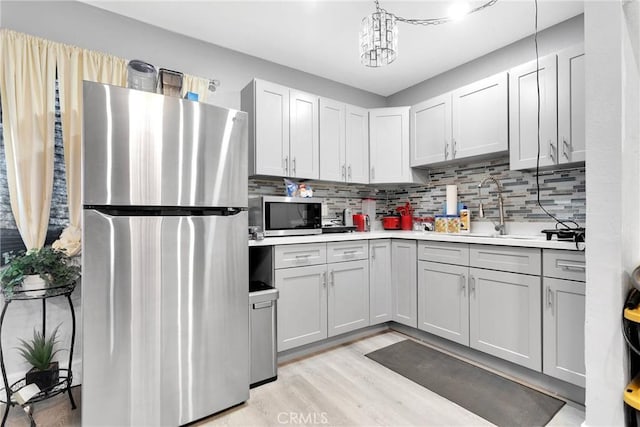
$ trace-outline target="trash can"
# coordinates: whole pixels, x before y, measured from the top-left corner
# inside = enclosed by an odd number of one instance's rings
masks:
[[[251,358],[250,387],[252,388],[277,379],[277,351],[276,328],[276,301],[278,297],[278,290],[267,285],[262,282],[251,282],[249,295],[250,321],[250,348]]]

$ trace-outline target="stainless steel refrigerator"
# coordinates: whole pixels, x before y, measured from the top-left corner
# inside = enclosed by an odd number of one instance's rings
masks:
[[[85,426],[102,425],[182,425],[246,401],[249,396],[248,274],[247,225],[247,114],[192,101],[107,85],[84,82],[83,191],[83,274],[82,295],[83,329],[82,422]]]

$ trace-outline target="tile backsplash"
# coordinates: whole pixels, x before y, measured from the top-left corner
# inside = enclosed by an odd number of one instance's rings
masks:
[[[473,221],[478,220],[478,185],[486,175],[490,175],[499,180],[504,188],[503,196],[506,222],[549,222],[550,218],[537,206],[536,171],[510,171],[508,155],[495,159],[469,162],[435,168],[428,170],[428,181],[424,184],[402,184],[391,186],[362,185],[313,181],[306,182],[314,189],[314,196],[324,198],[328,209],[327,218],[333,218],[339,215],[344,207],[351,207],[354,213],[361,212],[361,198],[371,197],[377,199],[377,215],[383,215],[409,200],[414,208],[417,216],[430,216],[441,213],[446,199],[446,185],[453,184],[458,185],[458,200],[470,208]],[[570,169],[540,171],[539,179],[540,187],[540,201],[547,211],[563,220],[573,220],[583,226],[586,218],[585,167],[581,165]],[[249,195],[285,195],[284,181],[279,178],[249,179]],[[482,194],[486,217],[491,218],[497,217],[497,192],[494,184],[490,181],[482,189]]]

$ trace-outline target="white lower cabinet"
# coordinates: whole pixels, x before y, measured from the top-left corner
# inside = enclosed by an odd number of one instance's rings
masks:
[[[469,305],[470,347],[540,372],[542,348],[540,294],[541,296],[541,278],[537,276],[473,268],[469,268],[469,284],[470,296]]]
[[[585,286],[586,274],[585,253],[578,251],[554,250],[543,249],[543,296],[542,300],[543,310],[543,373],[585,388],[585,368],[584,345],[585,323]]]
[[[366,241],[342,242],[276,246],[274,281],[279,292],[277,322],[277,340],[279,352],[287,350],[361,328],[369,326],[369,276],[368,245]],[[317,264],[303,267],[289,267],[288,259],[304,259]],[[346,262],[331,262],[346,259],[354,259]],[[313,257],[307,255],[311,253],[320,255]]]
[[[416,328],[417,326],[417,246],[415,240],[392,240],[392,249],[391,253],[392,265],[392,287],[393,291],[392,300],[392,320],[402,324]]]
[[[371,240],[369,243],[369,252],[370,256],[369,267],[369,289],[370,325],[380,324],[392,320],[392,295],[391,254],[391,239],[385,239],[383,240]]]
[[[543,328],[544,332],[543,353],[543,373],[585,388],[584,334],[585,318],[585,283],[576,281],[544,277],[544,286],[543,307]]]
[[[277,348],[279,352],[323,339],[327,337],[327,284],[326,273],[327,269],[325,264],[311,266],[280,269],[275,270],[275,284],[279,292],[277,319]]]
[[[464,345],[469,345],[469,302],[467,284],[468,267],[456,265],[443,264],[426,261],[418,261],[418,328],[425,331]]]
[[[369,325],[369,269],[368,260],[353,261],[328,264],[328,336],[333,336],[365,327]]]

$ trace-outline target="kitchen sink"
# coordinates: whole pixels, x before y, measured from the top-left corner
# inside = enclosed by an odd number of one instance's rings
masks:
[[[541,235],[523,235],[511,234],[508,234],[504,235],[497,235],[493,237],[499,238],[510,239],[531,240],[543,240],[545,237]]]

